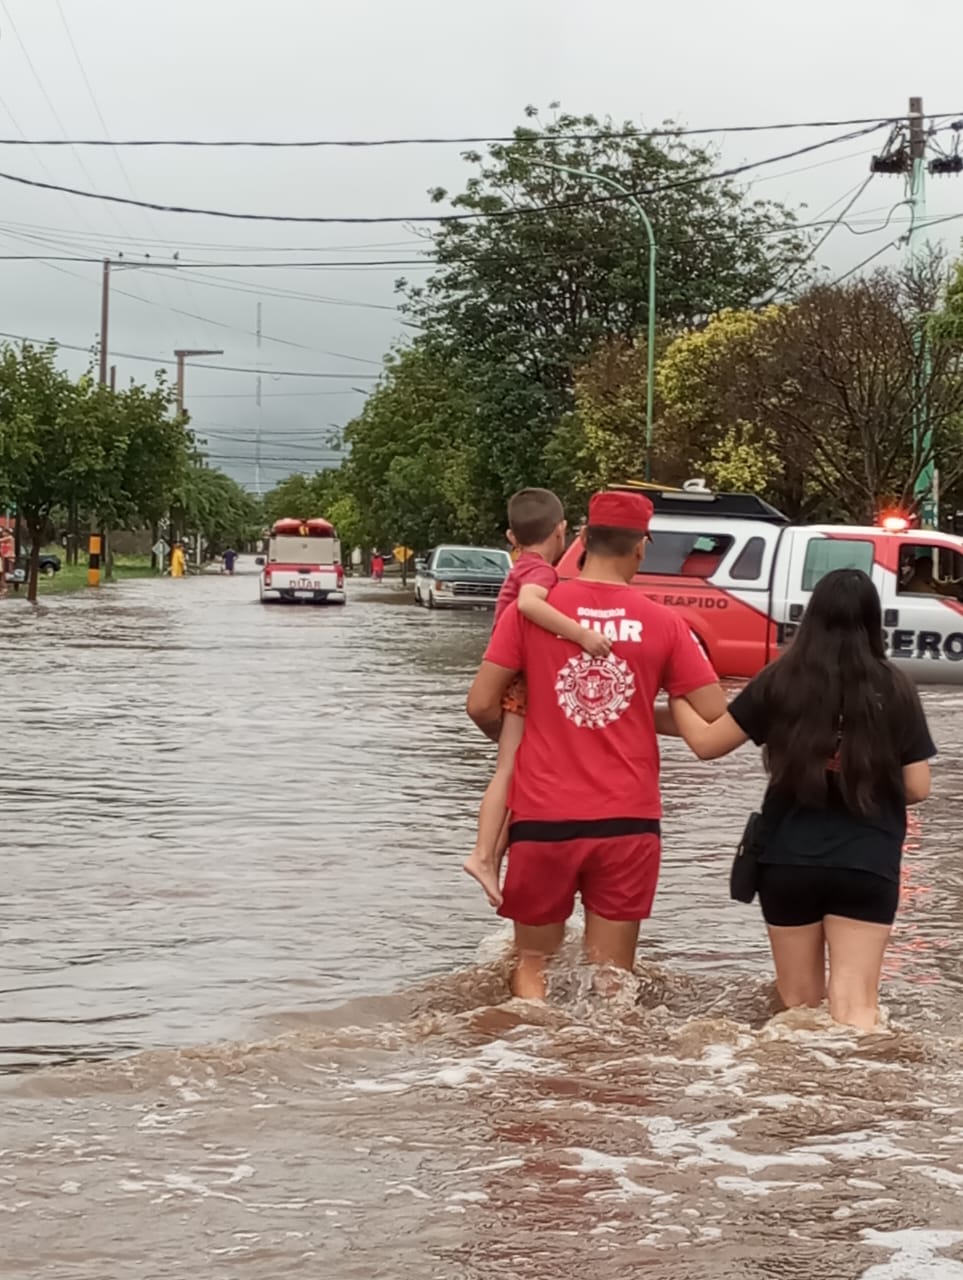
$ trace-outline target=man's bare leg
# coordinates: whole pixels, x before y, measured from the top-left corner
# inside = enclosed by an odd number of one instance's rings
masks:
[[[609,965],[629,972],[633,970],[640,926],[638,921],[613,921],[586,911],[585,920],[584,943],[585,956],[589,963],[596,965]]]
[[[545,969],[546,961],[558,952],[564,939],[565,922],[541,926],[528,926],[515,923],[515,963],[511,980],[511,989],[514,996],[524,999],[544,999],[546,992]]]

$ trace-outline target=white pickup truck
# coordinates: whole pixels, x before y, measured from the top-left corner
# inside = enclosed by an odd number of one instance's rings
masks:
[[[277,521],[272,528],[260,578],[260,599],[262,603],[321,603],[344,604],[346,600],[343,566],[341,562],[341,545],[334,528],[328,521],[318,518],[303,520],[288,518]]]

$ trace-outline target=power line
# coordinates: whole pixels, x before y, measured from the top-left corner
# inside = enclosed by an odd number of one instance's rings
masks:
[[[182,259],[176,261],[111,259],[115,266],[137,267],[141,273],[150,275],[162,272],[188,272],[204,270],[269,270],[364,269],[370,267],[422,267],[428,269],[449,264],[427,254],[411,259],[368,260],[355,262],[331,262],[320,260],[307,260],[292,262],[210,262]],[[891,206],[884,205],[864,212],[863,221],[870,213],[889,209],[886,221],[859,229],[859,219],[846,220],[845,213],[831,219],[825,218],[751,230],[743,229],[713,235],[660,238],[659,245],[681,247],[702,244],[791,235],[800,231],[842,228],[857,236],[877,233],[891,223],[893,213],[907,202],[901,201]],[[101,266],[104,259],[102,255],[64,253],[60,254],[0,254],[0,261],[53,263],[57,262]],[[547,260],[563,262],[588,259],[595,251],[595,246],[588,245],[570,257],[552,252],[525,254],[525,261]],[[8,231],[0,223],[0,234],[16,240],[29,240],[34,237]],[[864,191],[870,179],[865,179],[853,189],[858,195]],[[489,261],[489,255],[475,254],[471,262]],[[605,247],[599,251],[607,256],[612,249]]]
[[[870,173],[847,202],[840,213],[832,221],[823,234],[814,241],[809,250],[794,266],[785,278],[774,287],[762,304],[766,305],[781,293],[786,291],[804,268],[808,264],[838,226],[842,224],[846,214],[854,207],[872,181],[874,174]]]
[[[262,394],[262,399],[275,398],[305,398],[342,397],[354,394],[356,389],[347,390],[301,391],[278,392],[274,393],[266,392]],[[191,401],[203,398],[220,399],[243,399],[253,403],[253,393],[199,393],[191,392]],[[251,429],[256,431],[256,427]]]
[[[186,367],[211,370],[224,373],[249,374],[267,373],[272,377],[287,377],[350,380],[367,380],[376,381],[379,374],[281,370],[271,368],[262,368],[219,365],[190,361],[186,361]],[[93,347],[67,343],[55,338],[40,338],[0,331],[0,338],[29,343],[42,348],[52,343],[55,347],[89,354]],[[177,362],[169,357],[146,355],[112,350],[111,355],[118,358],[149,362],[155,364],[174,366]]]
[[[891,121],[877,122],[868,127],[760,160],[748,162],[709,174],[702,174],[655,186],[636,192],[603,194],[579,200],[539,206],[503,208],[491,211],[434,215],[323,216],[318,215],[269,214],[210,209],[138,200],[45,182],[0,171],[0,180],[37,189],[52,190],[87,199],[165,212],[233,220],[293,224],[335,224],[362,225],[408,223],[442,223],[527,216],[595,205],[608,205],[636,197],[646,197],[732,177],[878,131]]]
[[[77,146],[127,148],[243,148],[266,149],[369,148],[415,145],[475,145],[491,143],[581,141],[634,140],[781,131],[799,129],[835,128],[868,125],[878,126],[905,122],[909,117],[905,115],[877,116],[840,120],[797,121],[702,128],[668,127],[657,129],[598,130],[582,133],[548,133],[522,128],[510,135],[391,137],[371,139],[169,139],[35,139],[25,144],[35,146]],[[963,114],[963,111],[927,114],[926,119],[933,121]],[[0,138],[0,145],[23,145],[25,140]]]

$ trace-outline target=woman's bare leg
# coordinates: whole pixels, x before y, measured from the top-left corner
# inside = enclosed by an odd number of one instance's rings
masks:
[[[774,961],[779,994],[787,1008],[802,1007],[818,1007],[826,997],[825,956],[825,942],[823,922],[797,927],[768,926],[770,943]]]
[[[884,953],[891,933],[891,926],[865,922],[837,916],[827,916],[823,922],[829,951],[829,999],[831,1015],[836,1022],[871,1031],[878,1023],[878,993]]]

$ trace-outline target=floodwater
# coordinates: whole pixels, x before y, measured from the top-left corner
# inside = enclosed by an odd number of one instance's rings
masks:
[[[96,596],[57,597],[35,614],[19,604],[0,605],[4,737],[0,1021],[0,1275],[6,1280],[330,1277],[334,1280],[539,1280],[644,1277],[648,1280],[959,1280],[963,1275],[963,873],[959,824],[963,693],[932,688],[923,693],[937,740],[936,797],[919,815],[906,860],[903,908],[887,967],[888,1031],[864,1038],[833,1027],[822,1013],[776,1014],[759,917],[726,897],[729,854],[762,781],[752,750],[710,766],[692,762],[677,743],[665,749],[666,855],[655,915],[640,945],[637,988],[600,1002],[572,944],[543,1009],[506,1000],[503,929],[459,870],[493,754],[462,716],[463,692],[484,643],[489,614],[426,614],[391,589],[354,586],[346,609],[262,609],[253,575],[129,584]]]

